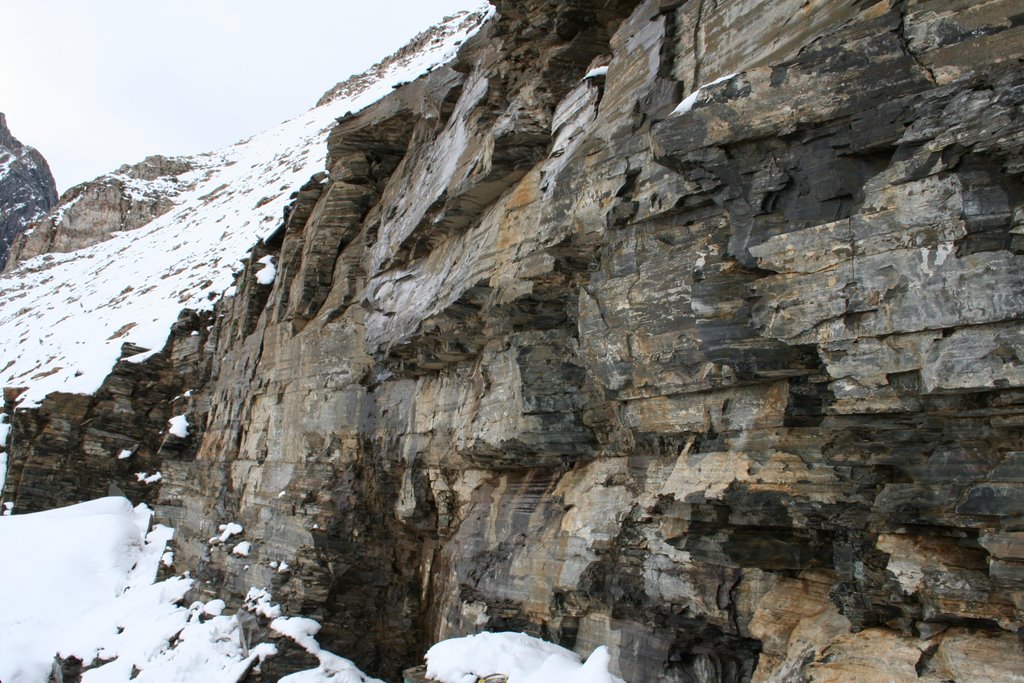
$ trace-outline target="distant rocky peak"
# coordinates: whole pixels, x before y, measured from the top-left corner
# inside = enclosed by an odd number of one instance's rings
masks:
[[[12,135],[7,125],[5,113],[0,112],[0,148],[3,148],[5,151],[14,149],[16,147],[21,147],[21,145]]]
[[[126,176],[140,180],[152,181],[162,178],[176,177],[195,169],[195,160],[185,157],[169,157],[161,155],[152,155],[135,164],[125,164],[117,168],[112,175],[119,175]]]
[[[38,151],[18,141],[8,128],[5,115],[0,112],[0,270],[6,262],[9,248],[16,236],[23,232],[30,223],[44,216],[57,200],[56,185],[46,161]]]
[[[43,254],[71,252],[104,241],[119,231],[136,229],[171,209],[180,193],[193,187],[196,182],[204,177],[203,170],[209,162],[209,154],[190,157],[172,157],[153,155],[133,164],[124,164],[113,171],[68,189],[49,213],[11,241],[6,269],[9,273],[26,260]]]

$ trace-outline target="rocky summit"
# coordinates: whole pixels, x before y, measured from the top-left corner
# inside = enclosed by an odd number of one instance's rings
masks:
[[[120,361],[93,395],[54,392],[34,407],[17,405],[28,378],[6,390],[9,466],[3,499],[25,513],[103,495],[113,486],[155,506],[157,519],[176,528],[173,570],[198,580],[192,595],[241,608],[253,587],[267,589],[288,613],[316,618],[320,644],[390,681],[437,640],[486,630],[527,632],[584,654],[607,644],[615,672],[631,683],[834,681],[1018,681],[1024,678],[1024,19],[1018,0],[496,0],[495,10],[447,63],[338,118],[317,144],[327,163],[292,193],[290,206],[239,266],[233,288],[211,308],[182,311],[163,346],[142,362]],[[305,651],[283,648],[262,666],[264,679],[316,665]],[[252,547],[244,557],[213,541],[226,524],[237,524]],[[192,211],[232,188],[191,195]],[[155,483],[135,476],[139,468],[162,475]],[[117,459],[130,448],[142,464]],[[167,426],[182,414],[189,429]]]
[[[48,210],[57,203],[57,193],[54,179],[45,160],[39,152],[15,139],[8,127],[5,115],[0,112],[0,270],[8,260],[8,252],[15,238],[26,230],[29,224],[45,215]]]

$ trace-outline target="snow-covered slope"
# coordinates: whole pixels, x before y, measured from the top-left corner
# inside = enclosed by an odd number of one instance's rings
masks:
[[[169,558],[164,548],[174,532],[162,525],[149,529],[151,511],[142,504],[134,508],[126,499],[113,497],[40,513],[0,517],[0,606],[0,680],[12,683],[42,683],[49,679],[54,657],[77,658],[86,668],[82,683],[111,683],[132,680],[142,683],[176,683],[189,680],[234,683],[265,658],[278,652],[270,643],[247,643],[242,621],[238,616],[222,614],[226,605],[220,600],[193,603],[187,608],[179,604],[193,582],[185,577],[173,577],[154,583],[159,566]],[[351,671],[353,682],[367,680],[350,661],[331,655],[338,666]]]
[[[4,270],[12,271],[21,263],[33,257],[48,253],[69,252],[88,247],[108,239],[113,232],[141,227],[173,207],[179,195],[191,189],[205,178],[209,169],[197,164],[215,162],[208,154],[188,158],[148,157],[141,162],[123,166],[112,172],[71,188],[61,196],[59,206],[18,235],[10,245]]]
[[[231,284],[234,273],[256,241],[277,229],[291,193],[324,165],[325,137],[336,117],[363,108],[390,92],[394,85],[411,80],[454,57],[459,45],[478,28],[490,8],[482,6],[478,12],[458,14],[439,27],[436,40],[427,41],[421,50],[392,59],[349,91],[283,124],[222,150],[191,159],[201,177],[193,188],[177,196],[175,207],[139,229],[117,233],[102,243],[70,253],[42,255],[28,260],[0,279],[0,386],[25,388],[19,407],[36,406],[51,391],[94,393],[115,362],[125,342],[158,351],[181,308],[209,309]]]

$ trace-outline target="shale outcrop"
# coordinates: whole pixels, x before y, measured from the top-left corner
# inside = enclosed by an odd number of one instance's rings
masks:
[[[267,588],[288,612],[321,620],[320,643],[391,680],[438,639],[484,630],[523,630],[580,651],[609,644],[617,672],[631,682],[1022,680],[1024,614],[1024,19],[1013,0],[506,1],[454,60],[337,123],[329,139],[327,168],[300,188],[281,228],[259,247],[210,321],[186,314],[161,355],[132,369],[123,362],[95,398],[53,396],[39,410],[14,413],[7,495],[25,510],[75,499],[118,480],[119,473],[67,457],[67,448],[105,450],[136,442],[164,478],[136,496],[156,498],[159,519],[176,527],[175,568],[200,580],[197,592],[241,606],[250,587]],[[210,540],[227,521],[241,524],[252,555],[240,558]],[[192,427],[186,440],[167,434],[165,419],[182,411]],[[272,284],[257,274],[266,255],[277,265]]]
[[[46,161],[36,149],[23,144],[14,138],[7,125],[5,115],[0,112],[0,271],[8,259],[9,249],[16,238],[34,221],[42,217],[57,201],[56,185]]]

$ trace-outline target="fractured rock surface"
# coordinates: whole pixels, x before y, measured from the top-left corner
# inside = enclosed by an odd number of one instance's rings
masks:
[[[43,216],[58,201],[55,183],[47,163],[39,152],[15,139],[8,128],[4,114],[0,112],[0,271],[4,266],[13,242],[30,224]]]
[[[435,640],[485,629],[526,631],[583,652],[608,643],[618,672],[629,681],[1021,680],[1024,595],[1024,336],[1024,190],[1024,28],[1014,1],[768,2],[763,1],[497,2],[497,16],[463,46],[457,59],[339,122],[329,139],[328,168],[299,189],[282,229],[256,250],[208,332],[173,338],[153,378],[131,375],[139,412],[151,385],[171,395],[173,374],[189,372],[188,442],[162,444],[133,421],[159,465],[158,517],[177,528],[175,567],[202,581],[198,592],[240,605],[250,586],[267,587],[288,612],[321,620],[320,643],[377,675],[393,676]],[[64,399],[55,396],[36,413],[16,417],[8,491],[22,507],[53,505],[73,492],[40,493],[59,438],[94,439],[114,418],[114,408],[94,409],[87,430],[40,417]],[[253,551],[243,559],[208,541],[227,521],[242,524]],[[258,261],[275,256],[277,278],[261,285]],[[672,113],[693,92],[690,109]]]

